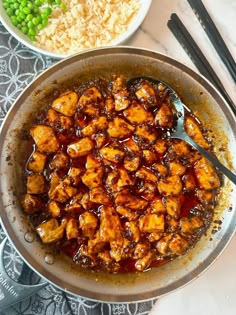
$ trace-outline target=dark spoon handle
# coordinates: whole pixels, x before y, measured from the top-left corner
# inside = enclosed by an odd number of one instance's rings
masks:
[[[205,157],[217,168],[226,176],[236,185],[236,175],[233,173],[227,168],[218,160],[216,156],[213,155],[203,148],[196,143],[186,132],[182,132],[182,134],[177,136],[178,138],[187,142],[188,143],[197,150]]]

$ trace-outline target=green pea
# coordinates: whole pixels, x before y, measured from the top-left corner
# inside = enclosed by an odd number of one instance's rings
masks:
[[[44,27],[44,25],[42,24],[38,24],[37,27],[38,30],[42,30]]]
[[[7,11],[8,16],[12,17],[10,16],[14,15],[14,11],[10,8],[7,8],[6,13]]]
[[[28,32],[28,27],[27,26],[23,26],[22,25],[21,30],[24,34],[27,34]]]
[[[27,25],[29,29],[34,28],[34,25],[32,21],[29,21],[27,24]]]
[[[49,7],[46,7],[43,12],[44,13],[49,16],[50,14],[51,16],[52,11],[53,10]]]
[[[9,8],[10,4],[8,2],[4,2],[3,5],[3,6],[5,9]]]
[[[42,5],[42,1],[40,0],[35,0],[35,4],[38,8],[39,7]]]
[[[33,15],[32,14],[28,14],[26,17],[27,22],[28,21],[31,21],[33,19]]]
[[[11,16],[11,20],[13,25],[16,26],[18,24],[18,20],[17,20],[16,16]]]
[[[34,29],[30,28],[28,32],[29,35],[35,36],[36,35],[36,31]]]
[[[25,7],[24,6],[23,11],[26,15],[30,14],[31,11],[29,7],[27,7],[29,6]]]
[[[34,25],[38,25],[39,23],[39,18],[35,17],[32,19],[32,21]]]

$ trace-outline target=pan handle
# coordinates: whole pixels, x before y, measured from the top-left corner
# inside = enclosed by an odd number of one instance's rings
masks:
[[[1,242],[0,247],[0,311],[5,308],[10,306],[34,294],[48,284],[47,282],[40,283],[35,285],[25,285],[18,283],[9,277],[5,269],[3,257],[4,249],[7,241],[7,237]]]

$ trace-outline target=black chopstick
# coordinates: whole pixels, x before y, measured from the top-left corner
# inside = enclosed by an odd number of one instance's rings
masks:
[[[236,81],[236,64],[233,58],[222,37],[213,21],[201,0],[187,0],[192,9],[199,20],[202,26],[218,54],[221,59],[225,65],[232,77],[235,83]]]
[[[170,19],[167,24],[169,28],[191,59],[201,74],[207,78],[219,91],[228,103],[233,111],[236,116],[236,107],[233,101],[228,94],[220,80],[213,69],[200,49],[195,42],[192,37],[176,14],[172,14]]]

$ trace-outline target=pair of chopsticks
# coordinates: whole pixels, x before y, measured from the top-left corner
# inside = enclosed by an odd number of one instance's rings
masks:
[[[176,14],[172,14],[170,19],[167,24],[169,28],[191,59],[201,74],[205,76],[220,92],[230,106],[236,116],[236,106],[228,94],[219,78],[196,43],[179,18]],[[205,15],[206,10],[202,4],[201,0],[188,0],[188,2],[198,9],[194,11],[202,22],[204,17],[204,28],[207,32],[211,34],[209,37],[213,42],[213,37],[214,39],[214,47],[217,47],[217,51],[225,62],[230,73],[232,73],[236,77],[236,70],[235,63],[226,46],[225,43],[222,45],[218,42],[224,42],[222,38],[217,36],[217,40],[215,40],[216,36],[219,32],[214,32],[215,26],[213,28],[212,25],[214,25],[213,21],[209,18],[209,14]],[[223,49],[224,45],[227,49]],[[219,51],[219,47],[221,47],[220,52]],[[214,33],[214,36],[212,34]]]

